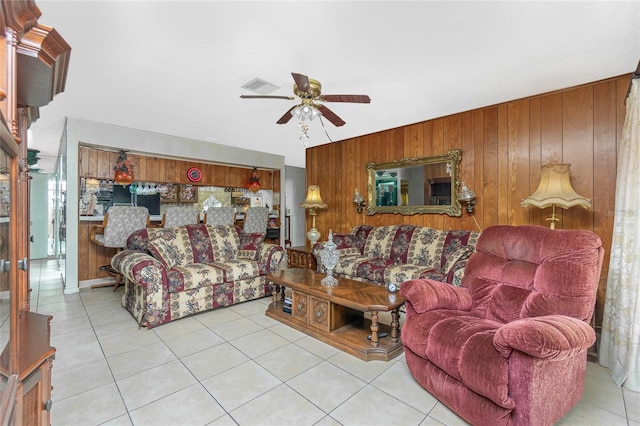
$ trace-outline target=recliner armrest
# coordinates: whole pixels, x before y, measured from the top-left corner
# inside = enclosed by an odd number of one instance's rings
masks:
[[[472,298],[470,292],[465,288],[457,287],[438,281],[427,279],[414,279],[402,283],[400,287],[400,293],[402,296],[415,312],[422,313],[437,309],[449,309],[454,310],[469,311],[472,306]]]
[[[595,332],[589,324],[581,320],[562,315],[550,315],[546,316],[526,318],[513,321],[502,326],[494,335],[493,343],[497,350],[503,357],[508,358],[514,349],[537,358],[558,360],[568,358],[589,348],[596,340]]]

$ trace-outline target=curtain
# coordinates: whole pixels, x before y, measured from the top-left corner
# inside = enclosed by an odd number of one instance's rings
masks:
[[[631,89],[626,102],[626,114],[621,143],[619,148],[616,184],[614,225],[605,301],[603,322],[599,354],[599,363],[610,369],[614,382],[618,385],[640,393],[640,79],[634,78],[631,83]]]

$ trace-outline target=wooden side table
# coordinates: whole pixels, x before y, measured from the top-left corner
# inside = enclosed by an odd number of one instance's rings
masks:
[[[317,270],[317,264],[315,256],[311,252],[311,248],[307,246],[298,246],[296,247],[287,247],[286,249],[288,266],[290,268],[300,268],[304,269]]]

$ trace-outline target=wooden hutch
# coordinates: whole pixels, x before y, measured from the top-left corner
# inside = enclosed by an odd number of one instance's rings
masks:
[[[52,317],[31,312],[29,294],[29,172],[27,160],[27,129],[39,116],[38,108],[49,103],[54,95],[64,90],[71,48],[54,29],[37,23],[41,13],[33,0],[0,0],[0,39],[4,43],[0,53],[0,190],[0,289],[2,309],[0,341],[0,389],[2,400],[0,418],[2,425],[50,425],[51,393],[51,371],[55,349],[50,344],[50,322]]]

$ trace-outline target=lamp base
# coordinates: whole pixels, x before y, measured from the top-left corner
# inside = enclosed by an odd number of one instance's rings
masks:
[[[316,243],[317,243],[320,238],[321,234],[316,228],[312,228],[307,232],[307,236],[311,247]]]

